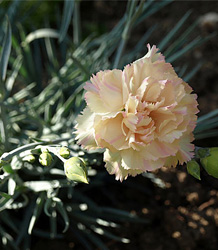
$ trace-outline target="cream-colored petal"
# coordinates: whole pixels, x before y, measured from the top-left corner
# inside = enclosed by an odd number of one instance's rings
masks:
[[[164,159],[158,159],[154,161],[152,160],[148,160],[144,154],[144,150],[140,151],[138,151],[131,149],[126,149],[128,150],[124,150],[121,152],[122,160],[122,166],[127,170],[140,170],[144,172],[145,171],[151,171],[159,168],[163,166],[164,162]]]
[[[104,161],[106,162],[105,166],[110,175],[115,174],[115,176],[116,180],[120,180],[121,182],[126,179],[127,179],[128,175],[136,176],[138,174],[142,173],[143,171],[139,169],[131,169],[127,170],[122,167],[121,165],[121,161],[122,159],[120,155],[120,152],[118,151],[114,153],[108,150],[107,149],[104,153]]]
[[[184,135],[180,140],[179,143],[180,147],[177,154],[176,155],[177,159],[178,159],[180,164],[186,163],[187,162],[192,159],[194,155],[193,150],[194,152],[194,145],[190,143],[193,139],[193,135],[189,134],[188,135]]]
[[[108,71],[103,77],[101,85],[98,87],[100,88],[99,93],[101,99],[104,103],[104,105],[110,112],[122,110],[124,108],[123,104],[122,75],[122,71],[118,70],[111,70],[113,71]]]
[[[93,149],[97,148],[97,145],[95,140],[94,121],[95,117],[95,113],[92,113],[88,106],[86,107],[83,112],[81,116],[80,114],[77,118],[77,123],[75,127],[76,131],[75,132],[76,136],[76,140],[78,140],[78,143],[87,149]]]
[[[106,114],[109,113],[109,109],[108,108],[104,103],[98,94],[91,92],[86,92],[85,97],[85,101],[86,99],[87,104],[91,110],[93,112],[99,114],[104,113],[102,114]]]
[[[135,131],[136,129],[136,125],[138,121],[138,117],[134,114],[133,113],[129,113],[123,118],[123,122],[126,126],[127,127],[132,131]]]
[[[100,88],[98,87],[102,84],[102,80],[105,74],[108,74],[106,73],[110,70],[106,70],[102,71],[97,72],[97,73],[95,76],[94,73],[90,79],[91,81],[95,86],[98,90]]]
[[[143,97],[143,100],[147,102],[157,102],[161,92],[164,87],[162,83],[159,83],[159,81],[155,81],[154,79],[149,78],[148,81],[149,82],[147,86],[146,90]]]
[[[142,82],[138,89],[136,91],[136,96],[139,97],[140,101],[142,101],[140,100],[144,101],[142,100],[147,87],[149,84],[149,77],[146,77]]]
[[[104,140],[115,148],[119,150],[123,149],[128,147],[128,142],[127,144],[125,136],[123,133],[122,127],[122,123],[123,117],[121,113],[120,113],[114,118],[103,120],[101,120],[95,128],[96,136],[96,140],[98,140],[100,138]]]
[[[137,113],[137,109],[139,101],[135,96],[132,96],[130,95],[126,103],[125,108],[125,109],[127,113],[131,113],[135,114]]]
[[[154,45],[153,45],[151,49],[150,44],[147,45],[148,49],[148,53],[143,57],[146,58],[150,58],[150,59],[152,63],[156,61],[165,61],[165,57],[160,53],[157,53],[159,49]]]

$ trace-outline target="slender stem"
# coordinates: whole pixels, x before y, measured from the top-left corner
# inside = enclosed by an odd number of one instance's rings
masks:
[[[118,49],[117,52],[113,67],[113,68],[117,68],[118,66],[123,52],[127,41],[127,39],[123,39],[123,36],[122,39]]]
[[[5,149],[6,150],[7,150],[9,145],[8,142],[8,136],[7,127],[6,114],[5,110],[6,108],[3,102],[3,99],[4,101],[6,91],[4,85],[4,83],[1,79],[0,82],[0,103],[1,101],[3,105],[0,105],[0,113],[1,117],[0,124],[1,140],[4,145]]]
[[[91,74],[86,68],[85,66],[81,64],[79,60],[72,55],[71,56],[71,57],[75,63],[85,74],[88,80],[90,78]]]
[[[1,119],[0,128],[1,134],[1,138],[2,142],[4,145],[5,150],[7,150],[9,148],[8,137],[7,126],[6,115],[5,108],[6,107],[2,106],[0,108]]]
[[[80,15],[80,1],[78,0],[76,2],[75,0],[74,7],[73,26],[74,38],[74,43],[76,46],[76,47],[80,44],[81,36],[81,32]]]
[[[56,148],[51,147],[47,146],[49,147],[45,147],[47,148],[49,152],[53,153],[55,155],[63,162],[68,161],[66,159],[61,156],[58,152],[57,148],[55,147]]]
[[[127,7],[127,12],[126,24],[123,31],[122,35],[122,39],[120,44],[118,48],[114,63],[113,67],[116,68],[119,66],[120,60],[124,50],[131,31],[131,29],[134,23],[141,13],[143,9],[143,5],[145,1],[146,0],[141,0],[139,5],[136,9],[136,1],[132,1],[130,0]]]
[[[39,145],[47,145],[56,144],[64,141],[68,141],[72,139],[72,137],[67,137],[69,138],[61,138],[54,140],[42,142],[31,143],[17,148],[9,152],[5,153],[0,157],[0,161],[8,161],[14,156],[19,154],[24,151],[32,149]]]

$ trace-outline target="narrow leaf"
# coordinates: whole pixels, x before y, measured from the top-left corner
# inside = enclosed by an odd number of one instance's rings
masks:
[[[217,116],[218,114],[218,109],[214,110],[210,112],[209,113],[202,116],[198,118],[197,123],[201,123],[204,122],[204,121],[209,119],[213,117],[213,116]]]
[[[22,46],[24,47],[28,44],[37,39],[42,38],[59,38],[59,32],[56,30],[48,28],[43,28],[45,29],[39,29],[35,31],[30,33],[31,34],[28,34],[24,42],[22,42]]]
[[[30,235],[32,234],[32,230],[36,222],[36,221],[40,215],[41,213],[44,202],[45,197],[45,193],[42,193],[37,199],[35,205],[35,206],[32,217],[31,218],[28,229],[28,234]]]
[[[65,223],[65,227],[63,231],[64,234],[67,230],[68,230],[70,222],[69,223],[69,218],[65,208],[64,207],[63,203],[60,199],[60,201],[57,201],[56,204],[57,210],[61,215]]]
[[[14,63],[13,71],[11,75],[8,78],[6,82],[6,88],[9,93],[10,93],[10,92],[12,89],[15,81],[18,74],[18,72],[21,66],[22,62],[22,56],[18,56]]]
[[[159,49],[162,50],[165,48],[175,35],[180,29],[189,16],[190,16],[191,12],[192,11],[188,11],[183,17],[177,24],[167,35],[161,42],[158,46]]]
[[[7,21],[7,30],[4,39],[3,46],[0,59],[0,76],[2,81],[4,81],[6,77],[6,74],[8,63],[9,58],[11,50],[11,27],[8,19]]]
[[[59,42],[62,42],[64,39],[66,35],[71,19],[74,7],[74,0],[65,0],[64,4],[64,8],[62,21],[61,25],[60,32]]]

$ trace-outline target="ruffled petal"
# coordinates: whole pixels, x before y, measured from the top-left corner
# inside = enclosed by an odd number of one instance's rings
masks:
[[[104,153],[104,161],[106,162],[105,166],[110,175],[115,174],[115,176],[116,180],[120,180],[121,182],[126,179],[127,179],[128,175],[135,176],[138,174],[142,173],[143,171],[139,169],[131,169],[127,170],[122,167],[121,165],[121,161],[122,159],[120,155],[120,152],[118,151],[114,153],[108,150],[107,149]]]
[[[100,87],[99,94],[101,99],[104,103],[104,104],[108,109],[111,112],[121,110],[123,109],[123,101],[122,84],[121,86],[122,80],[122,71],[120,70],[115,70],[111,71],[108,71],[107,74],[105,74],[103,78],[102,83],[99,87]]]
[[[75,126],[76,130],[75,133],[77,136],[76,135],[76,140],[78,140],[78,144],[82,145],[84,148],[89,149],[93,149],[97,148],[97,143],[96,145],[95,137],[94,124],[95,114],[91,112],[91,110],[87,107],[86,107],[83,112],[81,116],[80,114],[77,118],[77,125]]]
[[[106,142],[110,144],[115,148],[119,150],[121,150],[128,147],[128,143],[127,142],[124,133],[123,135],[122,124],[123,117],[121,113],[119,113],[116,117],[111,119],[101,120],[95,128],[96,134],[96,140],[102,139],[106,141]]]
[[[122,162],[122,167],[127,170],[134,170],[139,171],[139,170],[143,172],[148,171],[152,171],[154,170],[162,167],[165,161],[166,160],[162,159],[161,158],[154,161],[152,160],[148,160],[144,154],[142,154],[146,151],[138,151],[131,149],[126,149],[128,150],[124,150],[121,152]]]
[[[85,99],[90,109],[93,113],[100,114],[105,114],[109,113],[109,110],[108,109],[103,102],[101,98],[100,98],[98,94],[91,92],[87,92],[85,95]]]

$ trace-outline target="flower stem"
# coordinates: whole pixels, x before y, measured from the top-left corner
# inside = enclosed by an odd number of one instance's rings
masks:
[[[80,1],[75,1],[74,6],[73,24],[74,39],[74,43],[76,46],[77,48],[80,43],[81,39],[81,32],[80,15]]]
[[[1,137],[2,143],[4,144],[4,148],[6,151],[9,147],[8,138],[7,126],[6,115],[5,108],[2,104],[2,106],[0,106],[0,110],[1,118],[0,125]]]
[[[128,2],[127,9],[127,13],[126,24],[123,31],[122,35],[122,39],[117,51],[114,63],[113,68],[117,68],[119,66],[120,60],[126,45],[128,39],[131,31],[131,29],[134,23],[141,13],[143,9],[143,5],[145,1],[146,0],[141,0],[138,7],[136,7],[136,5],[137,1],[131,1],[131,0]]]
[[[73,137],[69,137],[67,138],[61,138],[54,140],[47,141],[41,142],[37,142],[28,144],[17,148],[9,152],[4,153],[0,158],[0,161],[7,161],[11,160],[12,157],[21,153],[21,152],[35,148],[36,146],[43,145],[47,145],[56,144],[60,142],[67,141],[71,140],[72,138]]]

